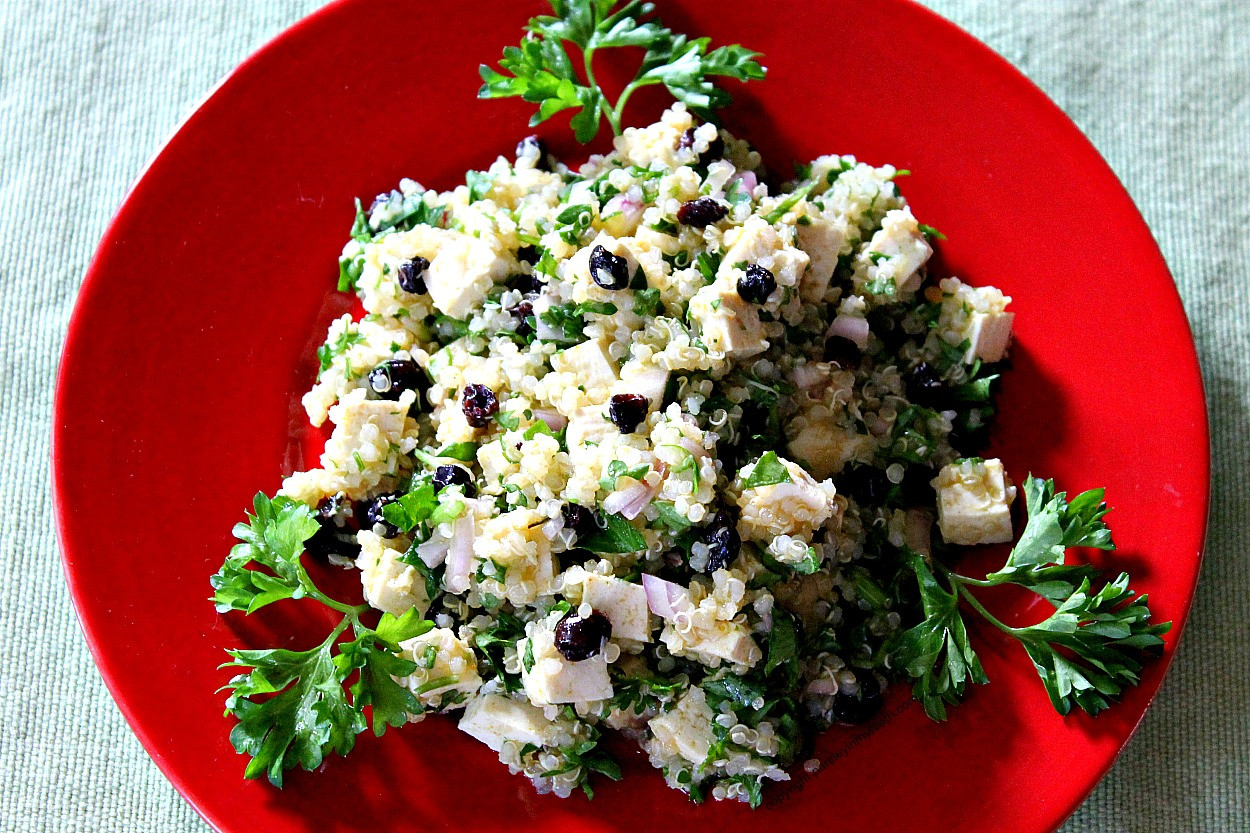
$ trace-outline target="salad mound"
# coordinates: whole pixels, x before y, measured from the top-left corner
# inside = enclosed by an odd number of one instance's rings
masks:
[[[829,154],[800,167],[793,181],[771,188],[758,152],[678,102],[654,125],[620,131],[612,152],[570,169],[533,137],[447,193],[408,181],[361,207],[340,261],[340,289],[357,295],[365,315],[344,315],[330,326],[315,384],[302,401],[313,425],[334,424],[317,468],[289,474],[275,498],[263,496],[213,585],[218,609],[252,611],[277,601],[312,597],[344,615],[323,644],[306,652],[234,650],[227,710],[239,719],[231,741],[252,757],[246,775],[281,783],[284,770],[348,751],[371,719],[375,732],[445,713],[544,793],[592,792],[591,775],[621,776],[600,742],[612,730],[639,744],[670,786],[693,797],[761,802],[763,785],[810,758],[812,737],[827,726],[871,721],[893,682],[906,681],[936,720],[984,676],[960,612],[962,602],[1023,644],[1057,708],[1097,712],[1137,677],[1140,650],[1159,646],[1162,631],[1122,577],[1102,586],[1093,568],[1064,563],[1068,546],[1112,547],[1100,490],[1071,499],[1031,476],[1022,483],[1029,521],[1004,568],[980,580],[947,567],[954,546],[1013,541],[1012,505],[1019,493],[999,460],[969,456],[983,444],[1014,318],[1001,291],[927,273],[936,230],[917,221],[897,184],[907,172]],[[975,600],[971,587],[1023,585],[1054,603],[1056,614],[1033,628],[1008,628]],[[343,604],[318,590],[304,565],[310,557],[358,570],[365,605]]]

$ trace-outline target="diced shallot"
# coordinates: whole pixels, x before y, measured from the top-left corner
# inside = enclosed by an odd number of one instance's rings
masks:
[[[562,514],[557,514],[555,517],[550,519],[542,525],[541,530],[544,537],[549,540],[554,540],[565,527],[565,522]]]
[[[805,391],[810,391],[820,386],[829,380],[829,367],[816,363],[806,362],[795,366],[792,372],[792,377],[795,385]]]
[[[752,171],[744,171],[731,178],[731,181],[737,181],[741,183],[743,188],[748,194],[752,193],[759,183],[756,174]]]
[[[917,553],[927,556],[931,554],[931,529],[934,517],[927,511],[913,508],[906,511],[903,535],[905,545]]]
[[[416,552],[419,558],[431,569],[443,563],[447,556],[449,549],[449,542],[445,540],[432,539],[418,546]]]
[[[635,185],[630,187],[626,192],[614,196],[606,203],[601,211],[601,217],[609,217],[619,212],[624,220],[629,224],[634,225],[640,221],[643,211],[643,194],[641,188]]]
[[[534,417],[540,420],[544,423],[553,431],[557,432],[564,429],[568,423],[567,418],[553,410],[543,409],[533,410]]]
[[[466,512],[456,522],[453,528],[453,535],[446,558],[445,588],[453,593],[462,593],[469,589],[469,578],[473,554],[474,522],[471,510]]]
[[[870,328],[867,319],[839,314],[832,321],[826,332],[826,337],[839,336],[853,342],[862,350],[866,348]]]
[[[631,520],[637,517],[652,499],[658,490],[658,486],[652,486],[644,480],[635,483],[608,496],[602,503],[603,510],[608,513],[621,515]]]
[[[708,458],[708,452],[701,444],[690,438],[683,436],[678,441],[679,445],[693,455],[697,461],[702,461]]]
[[[839,688],[837,681],[828,677],[820,677],[809,683],[806,689],[807,693],[818,695],[837,695]]]
[[[687,589],[648,573],[643,573],[640,579],[646,594],[649,610],[665,619],[671,619],[689,604],[689,597]]]

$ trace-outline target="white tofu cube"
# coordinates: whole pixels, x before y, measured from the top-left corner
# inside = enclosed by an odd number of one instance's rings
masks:
[[[798,248],[788,245],[773,225],[758,216],[753,216],[737,229],[727,231],[726,240],[732,242],[722,259],[716,281],[733,287],[742,271],[736,266],[741,263],[754,264],[769,270],[775,277],[778,287],[794,287],[798,286],[810,262],[808,254]]]
[[[424,579],[415,569],[399,560],[404,551],[391,548],[384,539],[370,531],[362,531],[356,534],[362,552],[355,563],[361,572],[361,580],[365,600],[374,608],[399,616],[415,607],[423,617],[430,604]]]
[[[466,319],[476,307],[480,307],[496,277],[501,277],[508,265],[487,243],[465,234],[453,233],[444,238],[425,275],[425,280],[431,301],[438,310],[453,318]]]
[[[414,399],[409,397],[404,405],[399,401],[381,400],[370,400],[365,398],[365,393],[362,389],[359,396],[351,395],[345,396],[339,404],[331,408],[330,417],[337,424],[334,434],[346,437],[359,437],[366,425],[373,425],[384,438],[393,441],[398,440],[403,431],[408,409]]]
[[[831,481],[817,481],[800,466],[793,462],[777,457],[789,476],[790,481],[742,489],[738,502],[741,512],[738,529],[743,539],[767,543],[782,535],[806,537],[833,518],[838,509],[835,487]],[[741,484],[754,470],[753,463],[749,470],[746,466],[738,477]]]
[[[474,655],[469,645],[448,628],[436,628],[399,644],[403,657],[416,663],[418,669],[398,681],[409,688],[420,701],[429,706],[437,705],[444,694],[455,690],[466,695],[476,694],[482,683]],[[430,685],[441,680],[451,680],[440,685]]]
[[[648,398],[651,410],[658,409],[662,403],[669,376],[669,371],[649,361],[645,362],[630,360],[621,366],[620,379],[613,388],[613,393],[636,393]]]
[[[645,589],[641,586],[616,577],[589,573],[583,584],[583,601],[608,618],[612,625],[612,637],[645,642],[651,641],[649,611]]]
[[[576,384],[583,386],[588,395],[599,388],[609,388],[618,380],[617,368],[609,356],[603,342],[595,338],[573,346],[551,356],[551,365],[555,371],[574,375],[577,380]]]
[[[606,700],[612,697],[613,691],[605,656],[602,651],[590,658],[576,662],[565,659],[555,647],[553,630],[545,623],[531,623],[527,628],[527,637],[518,642],[518,654],[522,659],[522,680],[527,696],[535,705],[546,705]],[[534,661],[526,668],[530,655]]]
[[[715,627],[697,632],[698,640],[690,646],[701,654],[719,658],[739,666],[751,666],[758,662],[762,655],[759,648],[745,626],[730,622],[717,622]]]
[[[1004,358],[1010,342],[1014,314],[1009,312],[973,312],[970,317],[968,328],[969,348],[963,360],[970,364],[975,358],[986,362],[997,362]]]
[[[704,691],[698,687],[693,687],[681,698],[673,709],[650,720],[648,726],[653,738],[650,751],[662,758],[680,758],[694,765],[700,765],[705,761],[715,737],[712,730],[713,712],[707,703]]]
[[[579,461],[579,455],[597,457],[594,448],[613,432],[620,434],[619,430],[609,419],[603,406],[589,406],[577,410],[570,416],[565,435],[565,441],[572,462],[577,465]]]
[[[554,573],[554,562],[551,552],[549,539],[542,534],[541,528],[547,517],[529,509],[518,509],[497,516],[486,521],[475,534],[473,541],[475,564],[494,562],[481,572],[484,577],[480,582],[475,576],[473,585],[497,595],[501,593],[515,605],[530,604],[541,595],[551,592]],[[501,568],[503,572],[502,582],[494,578]]]
[[[859,256],[861,260],[867,259],[867,274],[870,281],[877,282],[892,281],[897,294],[911,293],[919,288],[921,277],[919,271],[932,254],[932,249],[925,238],[909,208],[888,211],[883,220],[882,227],[874,235],[867,250]]]
[[[505,742],[511,741],[519,746],[530,744],[537,746],[556,746],[568,733],[560,723],[547,720],[542,710],[530,704],[499,695],[492,694],[471,699],[457,727],[498,753]]]
[[[689,302],[689,317],[698,324],[702,341],[710,351],[722,353],[729,357],[741,359],[762,353],[768,349],[769,344],[764,338],[757,308],[743,300],[731,284],[720,280],[699,290]]]
[[[795,436],[789,440],[787,447],[792,456],[804,463],[815,478],[829,478],[839,473],[848,462],[872,456],[872,439],[840,426],[831,418],[819,419],[810,419],[807,425]]]
[[[982,461],[964,460],[943,467],[932,483],[937,492],[938,526],[946,543],[965,545],[1009,542],[1014,538],[1009,508],[1017,490],[1007,478],[1000,460],[992,459]]]
[[[800,293],[803,301],[809,303],[819,303],[828,291],[837,263],[839,254],[846,240],[847,222],[842,218],[836,221],[822,217],[809,216],[810,224],[797,226],[798,245],[810,257],[810,263],[801,280]]]

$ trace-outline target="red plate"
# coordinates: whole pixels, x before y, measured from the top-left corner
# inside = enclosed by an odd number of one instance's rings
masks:
[[[242,779],[244,760],[229,747],[217,667],[227,646],[313,645],[306,605],[285,602],[252,617],[215,615],[208,585],[255,490],[272,491],[301,458],[300,396],[313,379],[312,350],[345,302],[331,291],[355,196],[369,197],[407,175],[444,189],[511,148],[526,131],[527,105],[476,101],[477,65],[517,39],[528,9],[503,0],[473,5],[345,0],[302,21],[242,65],[177,132],[127,197],[91,264],[70,326],[57,391],[53,465],[59,528],[69,586],[102,675],[146,749],[191,804],[220,831],[535,830],[786,830],[834,819],[843,830],[1051,831],[1074,809],[1108,767],[1154,696],[1180,634],[1199,568],[1208,500],[1208,438],[1199,370],[1183,311],[1161,255],[1129,197],[1091,145],[1044,95],[998,56],[950,23],[906,1],[796,3],[665,4],[669,25],[723,42],[741,41],[765,52],[770,78],[740,91],[728,126],[757,143],[776,168],[834,150],[914,170],[903,186],[919,217],[945,232],[940,268],[1014,295],[1018,337],[992,446],[1017,480],[1030,470],[1057,478],[1062,489],[1106,485],[1119,564],[1129,568],[1159,617],[1175,621],[1164,660],[1149,664],[1142,685],[1100,718],[1056,716],[1021,649],[986,631],[976,632],[991,685],[977,688],[946,725],[934,724],[899,691],[873,727],[826,732],[815,751],[825,768],[776,790],[760,812],[737,805],[691,806],[634,756],[624,783],[602,786],[594,803],[535,795],[528,782],[508,774],[489,751],[440,718],[360,741],[350,759],[332,759],[321,773],[292,773],[285,791]],[[1020,621],[1039,614],[1002,595],[995,609]],[[658,112],[657,100],[642,100],[629,114],[636,125]],[[547,129],[558,152],[577,153],[562,126]]]

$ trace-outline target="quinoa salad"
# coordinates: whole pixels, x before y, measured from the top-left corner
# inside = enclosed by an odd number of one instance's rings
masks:
[[[918,221],[898,185],[908,172],[842,155],[819,156],[779,184],[750,145],[677,102],[652,126],[621,129],[611,152],[570,168],[533,136],[455,189],[439,193],[411,180],[361,206],[340,261],[340,290],[354,293],[363,309],[330,324],[314,386],[301,400],[312,425],[330,429],[318,466],[288,475],[272,500],[263,494],[214,584],[217,609],[250,612],[280,599],[316,598],[345,616],[323,645],[305,652],[234,650],[227,712],[239,719],[230,739],[251,757],[247,777],[318,766],[328,752],[347,753],[371,714],[374,732],[444,714],[542,793],[592,792],[591,776],[622,777],[602,741],[613,732],[641,749],[669,786],[693,798],[761,802],[766,782],[788,780],[795,766],[818,770],[812,739],[824,728],[871,721],[893,682],[907,682],[935,720],[985,676],[957,610],[964,601],[1023,643],[1058,709],[1097,712],[1137,677],[1130,651],[1153,646],[1167,625],[1146,625],[1149,612],[1121,577],[1095,592],[1092,568],[1063,563],[1067,546],[1111,547],[1100,489],[1067,500],[1049,481],[1024,481],[1030,523],[1003,569],[979,580],[946,567],[959,546],[1012,542],[1016,487],[999,460],[976,457],[993,414],[992,392],[1009,347],[1014,316],[1002,291],[927,272],[938,231]],[[1063,624],[1007,629],[974,600],[968,588],[1017,583],[1052,601]],[[335,602],[314,586],[305,562],[356,570],[365,604]],[[1125,630],[1111,646],[1076,640],[1084,626],[1114,620]]]
[[[835,155],[818,158],[781,194],[758,182],[759,154],[676,105],[651,127],[626,130],[611,153],[570,171],[530,139],[467,186],[436,194],[409,180],[374,202],[363,221],[378,239],[345,247],[366,315],[335,320],[322,353],[323,369],[303,402],[314,425],[335,424],[318,468],[288,476],[279,493],[317,509],[324,526],[309,548],[357,567],[368,604],[398,616],[414,608],[437,627],[401,645],[419,668],[403,679],[428,712],[445,712],[541,790],[567,796],[587,773],[571,764],[571,750],[609,728],[636,740],[673,788],[747,800],[763,780],[784,780],[810,726],[863,721],[878,709],[886,683],[872,658],[901,624],[899,614],[877,606],[883,549],[906,545],[926,553],[936,513],[948,538],[964,544],[1011,539],[1008,506],[1015,493],[996,461],[956,463],[956,427],[973,432],[985,418],[977,404],[933,409],[945,388],[974,384],[1004,353],[1012,319],[1002,292],[949,280],[925,283],[930,244],[894,181],[898,171]],[[795,656],[780,684],[794,702],[764,711],[764,689],[744,701],[736,687],[780,638]],[[937,505],[930,483],[937,476],[950,499]],[[408,217],[438,213],[440,225],[413,224]],[[499,647],[478,648],[487,633]]]

